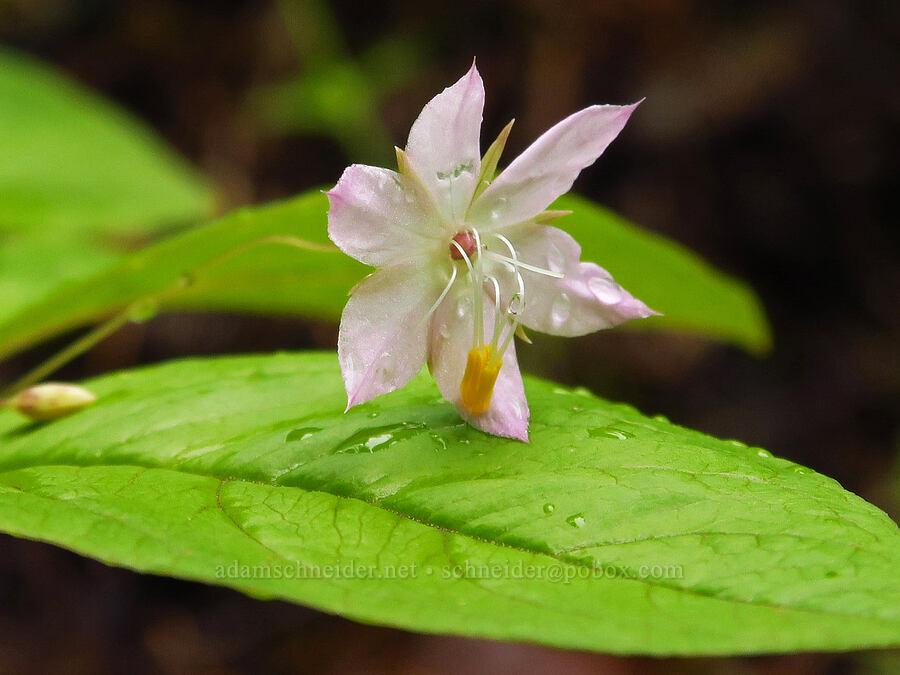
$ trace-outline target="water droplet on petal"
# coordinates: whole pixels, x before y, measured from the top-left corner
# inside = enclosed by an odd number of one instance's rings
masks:
[[[450,336],[450,331],[448,326],[446,323],[442,323],[437,331],[442,339],[448,339]]]
[[[551,319],[555,327],[559,327],[567,321],[571,314],[571,301],[569,297],[566,293],[561,293],[554,301],[551,307]]]
[[[588,280],[588,286],[591,291],[599,301],[605,304],[615,304],[621,301],[623,294],[622,288],[612,280],[597,276]]]
[[[559,248],[555,244],[551,244],[547,251],[547,265],[550,270],[557,273],[561,273],[564,271],[565,259]]]
[[[471,301],[468,297],[463,297],[458,300],[456,307],[456,315],[458,319],[463,319],[469,314]]]
[[[578,528],[582,528],[585,524],[585,519],[583,514],[579,513],[580,514],[574,514],[568,517],[566,521],[570,526]]]
[[[549,502],[544,504],[542,508],[543,508],[544,513],[549,514],[553,513],[555,510],[555,505]]]

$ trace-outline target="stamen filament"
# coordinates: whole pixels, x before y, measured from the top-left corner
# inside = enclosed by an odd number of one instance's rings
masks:
[[[456,265],[451,265],[451,275],[448,282],[439,296],[421,320],[421,324],[429,319],[447,295],[456,279],[458,274]]]
[[[478,255],[475,264],[477,271],[472,281],[473,290],[474,296],[473,300],[474,312],[474,330],[475,336],[474,343],[477,347],[483,345],[484,339],[483,314],[482,300],[483,290],[483,280],[482,243],[480,235],[476,229],[473,227],[471,231],[476,241],[476,248]]]
[[[487,280],[493,283],[495,295],[494,297],[495,303],[495,311],[494,330],[491,342],[492,347],[496,345],[502,324],[502,320],[500,304],[501,304],[500,289],[498,281],[492,276],[488,276]]]
[[[484,252],[493,259],[508,263],[516,267],[554,278],[561,279],[566,278],[563,273],[554,272],[550,270],[529,264],[513,258],[491,251]]]

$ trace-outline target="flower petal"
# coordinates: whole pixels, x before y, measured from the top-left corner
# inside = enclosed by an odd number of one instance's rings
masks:
[[[420,266],[404,265],[377,270],[360,283],[347,303],[342,314],[338,342],[338,355],[348,397],[347,408],[366,402],[377,396],[402,387],[420,371],[426,360],[428,341],[428,323],[426,313],[437,298],[441,290],[440,280]]]
[[[485,230],[497,229],[530,220],[550,205],[555,199],[569,190],[581,170],[594,162],[619,133],[638,104],[624,106],[598,105],[581,110],[558,123],[546,132],[510,164],[473,203],[468,214],[468,221]]]
[[[429,367],[443,397],[455,405],[463,418],[473,426],[493,435],[528,441],[528,431],[529,411],[521,375],[517,363],[514,340],[510,342],[503,358],[503,363],[496,381],[490,406],[486,412],[480,415],[472,415],[462,403],[460,389],[469,351],[473,345],[472,292],[468,283],[462,283],[439,305],[432,322],[430,340]],[[483,298],[485,331],[488,336],[492,334],[494,322],[494,302],[486,293]]]
[[[569,234],[555,227],[543,225],[525,225],[506,232],[521,261],[565,275],[563,279],[553,278],[523,269],[521,273],[525,284],[525,302],[520,318],[523,325],[537,331],[560,336],[577,336],[612,327],[634,318],[643,318],[658,314],[617,284],[606,270],[593,263],[580,262],[581,248]],[[513,275],[507,271],[500,275],[505,296],[517,289],[512,280]]]
[[[422,204],[412,179],[387,169],[362,165],[352,165],[345,170],[335,188],[326,193],[329,199],[328,233],[333,242],[347,254],[366,264],[378,267],[419,260],[440,246],[446,246],[446,236],[433,209]]]
[[[411,128],[406,149],[406,154],[413,172],[435,199],[436,205],[448,225],[452,226],[463,223],[467,209],[472,199],[480,169],[480,131],[484,101],[484,90],[481,78],[474,63],[468,73],[457,82],[433,98],[423,109]]]

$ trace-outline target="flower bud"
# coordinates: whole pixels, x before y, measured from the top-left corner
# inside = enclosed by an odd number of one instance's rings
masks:
[[[75,385],[63,383],[44,383],[25,389],[12,398],[5,402],[6,406],[26,416],[35,421],[48,421],[60,418],[74,413],[91,404],[96,400],[96,396],[86,389]]]

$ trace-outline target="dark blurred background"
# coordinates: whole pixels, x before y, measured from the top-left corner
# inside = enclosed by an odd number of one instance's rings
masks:
[[[829,0],[700,2],[696,0],[447,2],[194,2],[118,0],[0,0],[0,40],[50,62],[150,123],[217,185],[223,211],[335,182],[346,164],[359,161],[392,165],[392,145],[404,145],[408,128],[426,100],[461,76],[476,55],[487,90],[483,144],[489,142],[512,116],[517,118],[506,161],[550,125],[587,104],[646,101],[598,164],[584,173],[575,190],[691,247],[717,266],[748,281],[762,297],[774,328],[775,350],[762,358],[694,338],[612,331],[565,342],[542,337],[521,352],[527,370],[668,416],[675,422],[764,447],[834,478],[898,518],[898,402],[900,398],[900,260],[896,211],[900,64],[900,3]],[[227,590],[115,570],[49,546],[2,537],[0,561],[0,672],[317,672],[825,673],[899,672],[900,656],[883,654],[672,660],[628,659],[409,633],[360,625],[285,603],[255,601]],[[128,327],[73,364],[61,375],[71,378],[183,355],[334,347],[337,326],[282,320],[183,313]],[[21,370],[47,354],[49,346],[18,358],[10,368]]]

